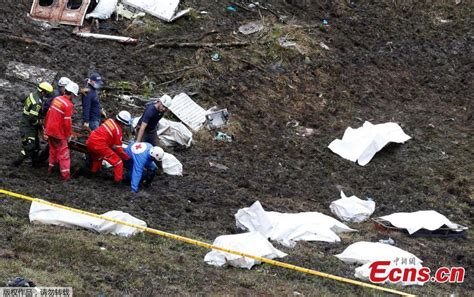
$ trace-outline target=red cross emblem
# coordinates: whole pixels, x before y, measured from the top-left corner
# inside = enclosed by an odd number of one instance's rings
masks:
[[[136,146],[135,144],[135,149],[137,149],[137,150],[141,148],[142,148],[141,144],[137,144]]]

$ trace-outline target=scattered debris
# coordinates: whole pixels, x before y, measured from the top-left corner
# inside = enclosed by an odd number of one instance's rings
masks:
[[[294,41],[291,41],[289,40],[285,37],[279,37],[278,40],[279,45],[283,47],[288,48],[294,47],[300,54],[304,55],[308,53],[309,49],[304,46],[298,44]]]
[[[82,26],[85,14],[91,0],[87,0],[72,2],[74,1],[67,0],[47,1],[46,5],[39,0],[33,0],[32,6],[29,15],[33,19],[42,21],[46,21],[68,25],[78,26]]]
[[[35,66],[12,61],[7,64],[7,68],[5,72],[6,76],[14,77],[21,80],[26,81],[35,85],[43,81],[52,83],[58,73],[49,69],[42,68]]]
[[[237,227],[244,230],[252,231],[258,231],[267,238],[274,240],[287,247],[294,247],[299,240],[309,241],[339,242],[340,239],[337,233],[348,232],[354,232],[355,230],[350,228],[344,224],[333,218],[318,212],[290,213],[284,213],[265,211],[259,201],[257,201],[248,208],[239,209],[235,215]]]
[[[325,43],[321,42],[319,43],[320,47],[321,47],[326,50],[330,50],[330,49]]]
[[[403,143],[412,138],[404,133],[402,129],[398,124],[390,122],[388,123],[374,125],[367,121],[366,121],[361,128],[354,129],[350,127],[345,130],[342,140],[338,139],[331,142],[328,147],[330,150],[344,158],[353,162],[357,161],[359,165],[364,166],[370,162],[374,155],[390,142]]]
[[[222,110],[213,111],[209,112],[206,116],[207,126],[209,130],[217,129],[219,128],[227,125],[229,120],[229,113],[227,109],[220,109]]]
[[[375,202],[372,200],[362,200],[355,196],[347,197],[341,189],[340,197],[341,195],[341,199],[332,202],[330,205],[331,212],[339,218],[344,221],[358,223],[362,222],[369,218],[375,209]]]
[[[232,142],[234,140],[234,136],[232,135],[227,134],[219,131],[217,131],[214,139],[218,141],[228,142]]]
[[[80,227],[100,233],[110,233],[116,235],[128,237],[136,234],[141,231],[135,228],[89,216],[77,213],[67,210],[47,205],[41,204],[36,202],[32,202],[29,214],[29,218],[31,223],[55,225],[67,227]],[[102,216],[130,223],[146,227],[147,226],[145,222],[134,217],[127,213],[113,210],[102,214]]]
[[[121,3],[119,3],[116,8],[115,11],[117,15],[117,19],[118,17],[122,17],[128,19],[136,19],[136,18],[145,16],[145,13],[143,12],[134,12],[129,9],[126,7]],[[134,24],[133,21],[132,24]]]
[[[215,52],[211,54],[211,60],[215,62],[216,62],[221,60],[221,57],[219,53],[217,52]]]
[[[291,120],[286,123],[286,127],[298,127],[299,125],[299,121],[293,119]]]
[[[185,93],[181,93],[174,97],[172,101],[172,106],[168,109],[175,115],[184,123],[189,126],[192,130],[197,131],[202,128],[202,127],[206,121],[206,111],[200,106],[196,103]]]
[[[120,36],[116,36],[103,34],[91,33],[84,33],[80,32],[75,34],[78,36],[83,37],[90,37],[98,39],[104,39],[117,41],[121,43],[130,44],[134,44],[138,43],[138,39],[128,37]]]
[[[209,166],[222,170],[227,170],[230,168],[226,166],[225,165],[209,161]]]
[[[354,263],[363,265],[355,269],[355,273],[354,276],[360,279],[368,280],[371,270],[370,265],[376,261],[391,261],[390,267],[384,266],[386,273],[390,273],[392,266],[399,268],[403,265],[407,268],[413,268],[420,269],[422,266],[422,260],[412,254],[397,247],[387,244],[361,241],[352,244],[345,249],[341,254],[335,255],[336,257],[346,263],[352,264]],[[412,281],[408,280],[399,282],[396,284],[411,285],[423,285],[423,283],[416,280]],[[400,261],[404,259],[406,263]],[[387,277],[386,282],[389,281]]]
[[[285,37],[281,37],[279,38],[278,39],[279,45],[283,47],[292,47],[296,46],[297,43],[296,42],[287,40],[287,38]]]
[[[407,233],[414,236],[440,236],[451,237],[464,236],[464,231],[468,229],[468,227],[453,223],[443,215],[433,210],[427,210],[423,211],[419,211],[410,213],[403,212],[375,218],[373,220],[378,228],[383,227],[384,229],[401,230],[406,230]]]
[[[264,28],[263,24],[261,22],[257,21],[258,22],[251,22],[246,24],[239,27],[239,32],[245,35],[249,35],[260,31]]]
[[[100,0],[97,5],[91,13],[86,14],[85,18],[87,19],[91,18],[98,19],[103,19],[101,20],[109,19],[112,14],[115,10],[117,6],[118,0]]]
[[[13,280],[8,282],[7,285],[9,287],[36,287],[36,285],[34,282],[22,277],[17,277]]]
[[[322,22],[323,25],[328,25],[328,21],[325,19],[323,19]]]
[[[213,245],[224,248],[236,251],[270,259],[282,258],[288,255],[275,248],[267,239],[258,232],[248,232],[246,233],[231,235],[223,235],[218,237],[214,240]],[[257,260],[223,252],[217,250],[213,250],[205,256],[204,261],[209,264],[220,267],[225,265],[229,265],[235,267],[250,269],[255,265],[262,263]]]
[[[173,155],[165,152],[162,161],[162,166],[163,172],[169,175],[180,176],[184,175],[183,174],[183,167],[180,161]]]
[[[312,128],[308,128],[300,126],[301,127],[297,127],[296,131],[297,129],[296,135],[304,137],[310,136],[317,132],[316,131],[316,130]]]
[[[226,10],[230,12],[237,12],[237,8],[235,6],[231,5],[230,5],[226,7]]]
[[[181,0],[162,0],[158,1],[154,0],[123,0],[122,3],[134,7],[143,11],[151,15],[163,20],[167,22],[172,22],[177,19],[189,13],[191,10],[190,8],[180,11],[176,13],[177,8]]]
[[[384,240],[385,239],[381,239],[377,242],[390,245],[394,246],[395,245],[395,241],[391,238],[389,237],[388,239]]]

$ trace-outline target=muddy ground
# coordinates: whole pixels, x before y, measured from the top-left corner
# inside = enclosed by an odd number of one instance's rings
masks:
[[[73,27],[44,28],[27,17],[31,1],[2,1],[0,28],[1,46],[0,79],[8,81],[0,95],[0,154],[1,188],[98,213],[114,209],[125,211],[147,222],[150,227],[211,242],[219,235],[239,233],[233,216],[237,210],[260,200],[265,209],[283,212],[319,211],[330,215],[329,203],[338,198],[340,189],[351,195],[374,198],[376,204],[375,217],[396,212],[434,209],[458,224],[473,226],[473,126],[472,85],[473,5],[468,1],[456,6],[453,1],[353,1],[274,1],[267,6],[286,19],[282,23],[269,11],[226,10],[227,1],[182,1],[182,7],[194,7],[198,12],[168,25],[147,16],[140,25],[126,20],[105,22],[97,32],[138,37],[142,41],[137,45],[124,45],[108,41],[82,39],[71,34]],[[20,149],[18,125],[22,100],[33,87],[5,75],[6,66],[11,60],[54,70],[80,83],[92,71],[100,72],[109,85],[102,95],[103,104],[110,114],[125,107],[113,97],[120,93],[158,96],[164,93],[174,95],[182,91],[196,94],[192,98],[206,109],[216,105],[232,112],[231,124],[225,131],[236,136],[233,143],[217,143],[210,132],[204,130],[196,134],[194,145],[186,150],[171,151],[184,165],[184,177],[160,175],[152,187],[133,196],[127,186],[113,186],[110,171],[92,177],[81,169],[81,154],[74,154],[74,178],[68,183],[59,182],[58,176],[46,177],[46,167],[32,169],[27,163],[17,169],[8,166]],[[264,295],[319,294],[366,295],[374,292],[264,265],[248,271],[210,267],[202,261],[206,251],[146,235],[129,240],[54,227],[28,225],[28,203],[2,197],[0,233],[0,284],[19,275],[35,280],[40,285],[72,285],[80,295],[159,294],[209,294]],[[473,293],[472,275],[474,248],[470,238],[413,238],[397,233],[385,234],[375,230],[371,222],[350,225],[361,232],[343,236],[341,244],[301,243],[291,250],[276,246],[289,253],[286,262],[346,277],[353,278],[354,266],[345,264],[333,257],[351,243],[361,240],[374,241],[391,236],[399,247],[417,255],[427,267],[462,266],[468,270],[464,284],[428,284],[419,288],[402,288],[407,292],[436,295],[454,293],[467,296]],[[367,120],[374,123],[397,122],[412,139],[402,145],[390,145],[376,155],[367,166],[361,167],[334,154],[326,147],[334,138],[341,138],[346,127],[359,127]],[[184,48],[149,46],[157,42],[249,42],[245,47]],[[266,29],[248,37],[238,33],[239,25],[256,20],[262,20]],[[6,35],[28,37],[50,46],[40,46],[5,39]],[[299,50],[278,46],[280,36],[295,41],[301,46]],[[300,127],[314,128],[315,134],[304,137],[298,134]],[[228,171],[209,167],[209,161],[226,165]],[[217,62],[211,61],[210,55],[218,51],[222,58]],[[129,108],[136,115],[140,115],[142,107]],[[328,19],[329,26],[320,26],[323,19]],[[107,254],[100,252],[99,246],[107,247]],[[287,123],[299,122],[299,127]]]

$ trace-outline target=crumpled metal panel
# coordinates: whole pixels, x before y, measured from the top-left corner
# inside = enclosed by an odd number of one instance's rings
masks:
[[[52,4],[48,6],[41,6],[39,3],[40,0],[34,0],[31,9],[29,16],[34,19],[42,21],[46,21],[54,23],[58,23],[67,25],[82,26],[85,14],[90,3],[90,0],[83,0],[79,7],[75,9],[71,8],[68,4],[71,0],[54,0]]]
[[[196,103],[185,93],[181,93],[173,98],[171,107],[169,108],[172,113],[176,115],[179,119],[191,128],[192,130],[197,131],[201,128],[206,120],[206,111]]]

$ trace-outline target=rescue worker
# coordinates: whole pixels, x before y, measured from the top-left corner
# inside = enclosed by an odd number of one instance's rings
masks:
[[[158,168],[154,161],[160,162],[164,156],[164,150],[158,146],[154,146],[146,142],[136,142],[131,144],[126,148],[126,152],[131,159],[130,161],[126,162],[127,170],[126,180],[131,180],[131,192],[137,193],[141,181],[143,181],[143,185],[146,187],[150,186],[156,174]]]
[[[171,105],[172,101],[171,97],[167,95],[163,95],[159,100],[153,103],[147,105],[145,110],[143,114],[139,120],[137,124],[136,131],[137,135],[136,138],[136,142],[148,142],[154,146],[158,146],[159,140],[157,134],[158,124],[160,120],[163,116],[168,110]]]
[[[93,131],[99,127],[101,120],[101,114],[102,110],[99,99],[98,90],[102,87],[103,83],[101,76],[97,73],[93,73],[87,81],[87,84],[89,89],[87,94],[82,97],[82,103],[83,115],[82,119],[83,123],[83,128],[86,130]]]
[[[61,96],[65,94],[65,86],[71,81],[69,78],[65,77],[61,77],[58,82],[57,84],[57,88],[55,88],[51,96],[44,102],[43,107],[43,113],[44,117],[46,115],[49,108],[53,99],[59,96]]]
[[[122,147],[122,137],[123,133],[122,130],[124,126],[130,126],[131,116],[128,111],[121,111],[117,114],[115,119],[111,118],[108,119],[97,129],[92,132],[86,144],[92,160],[91,171],[94,173],[100,169],[102,165],[102,160],[108,161],[107,162],[114,167],[114,178],[115,182],[120,182],[123,178],[123,167],[124,169],[123,161],[129,160],[130,158],[125,152]]]
[[[30,93],[24,102],[24,106],[20,124],[20,131],[23,148],[19,157],[11,165],[18,166],[27,158],[31,157],[33,166],[37,165],[38,159],[38,154],[40,150],[40,142],[39,135],[42,128],[42,122],[43,116],[42,112],[43,100],[45,100],[48,94],[53,93],[53,87],[48,82],[41,82],[37,87],[37,91]]]
[[[74,110],[74,106],[72,101],[78,94],[79,90],[79,86],[75,83],[71,81],[65,87],[65,94],[54,98],[47,113],[45,121],[45,134],[48,140],[49,148],[49,162],[48,175],[50,175],[53,169],[55,164],[59,163],[60,170],[62,179],[67,182],[70,178],[70,154],[68,144],[72,136],[72,117]]]

